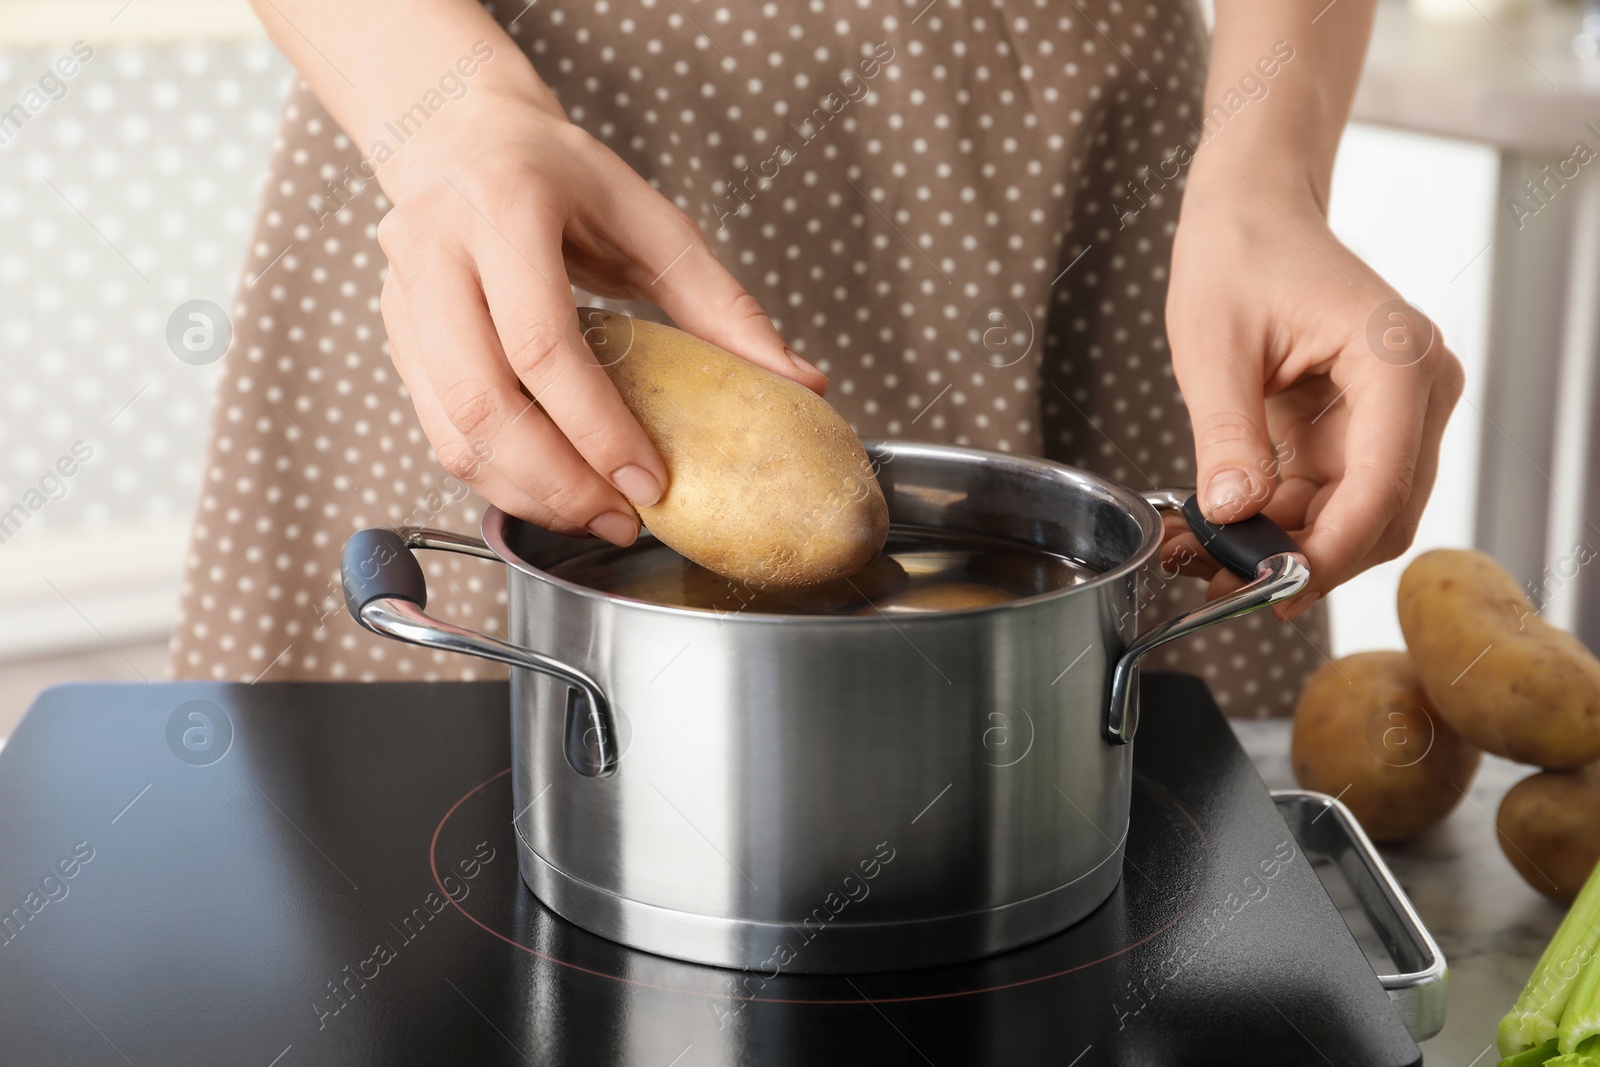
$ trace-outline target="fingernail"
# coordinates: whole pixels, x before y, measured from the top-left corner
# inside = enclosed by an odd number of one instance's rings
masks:
[[[613,484],[637,507],[647,507],[653,505],[659,500],[662,492],[661,485],[655,476],[641,466],[630,464],[616,470],[611,477]]]
[[[1299,595],[1285,604],[1275,605],[1274,612],[1281,622],[1289,622],[1308,611],[1323,595],[1319,592],[1312,592]]]
[[[1229,468],[1215,473],[1208,484],[1204,509],[1207,518],[1214,522],[1227,522],[1238,511],[1240,504],[1250,493],[1249,479],[1245,472],[1235,468]]]
[[[620,546],[626,547],[636,540],[638,533],[638,523],[633,517],[614,511],[604,513],[592,520],[588,527],[589,531],[599,537]]]
[[[787,347],[784,350],[787,356],[799,371],[825,377],[820,370],[802,357]]]

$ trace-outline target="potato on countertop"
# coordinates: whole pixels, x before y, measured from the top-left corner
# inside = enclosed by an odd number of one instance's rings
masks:
[[[1296,710],[1291,743],[1291,763],[1301,786],[1340,797],[1373,840],[1388,842],[1407,839],[1445,819],[1469,787],[1481,760],[1481,752],[1463,740],[1433,709],[1405,652],[1364,652],[1344,657],[1321,667],[1306,684]]]
[[[643,522],[662,541],[687,558],[723,576],[777,588],[807,586],[856,574],[877,556],[886,542],[889,526],[888,508],[864,448],[841,416],[827,402],[805,388],[674,328],[590,308],[579,308],[583,334],[624,401],[663,456],[670,482],[657,504],[638,509]]]
[[[1399,622],[1424,686],[1440,714],[1463,736],[1485,751],[1545,768],[1574,768],[1600,759],[1600,662],[1574,637],[1541,620],[1513,578],[1488,555],[1471,550],[1439,549],[1421,555],[1408,566],[1401,579],[1398,598]]]
[[[1533,889],[1564,903],[1570,903],[1600,858],[1600,763],[1571,771],[1542,771],[1515,784],[1503,798],[1496,819],[1501,847],[1510,862]]]

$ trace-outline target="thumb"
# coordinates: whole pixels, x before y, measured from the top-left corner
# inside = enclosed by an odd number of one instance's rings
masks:
[[[1257,514],[1272,496],[1275,453],[1267,430],[1263,382],[1259,363],[1223,359],[1215,361],[1193,380],[1180,385],[1189,411],[1195,441],[1198,491],[1202,511],[1209,521],[1221,523],[1237,522]]]

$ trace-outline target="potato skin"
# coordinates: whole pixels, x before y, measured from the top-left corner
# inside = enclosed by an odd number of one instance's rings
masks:
[[[1571,771],[1541,771],[1519,782],[1508,791],[1501,803],[1496,819],[1501,847],[1509,861],[1533,888],[1557,901],[1570,904],[1600,858],[1600,763]]]
[[[1433,709],[1405,652],[1367,652],[1348,656],[1320,668],[1307,683],[1295,712],[1290,761],[1301,786],[1340,797],[1373,840],[1387,842],[1405,840],[1443,820],[1467,791],[1481,761],[1481,753],[1455,733]]]
[[[644,523],[662,541],[692,561],[726,577],[778,588],[807,586],[856,574],[881,552],[889,532],[888,508],[865,450],[840,414],[812,391],[674,328],[590,308],[578,309],[585,340],[666,462],[670,482],[657,504],[637,509]]]
[[[1471,550],[1439,549],[1421,555],[1408,566],[1401,579],[1398,597],[1399,622],[1424,686],[1438,710],[1458,732],[1479,747],[1496,755],[1546,768],[1574,768],[1600,759],[1600,664],[1576,638],[1542,621],[1514,579],[1488,555]]]

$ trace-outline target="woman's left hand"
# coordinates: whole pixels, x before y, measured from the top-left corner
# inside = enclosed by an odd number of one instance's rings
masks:
[[[1262,511],[1292,533],[1311,563],[1312,579],[1306,591],[1277,611],[1291,619],[1335,587],[1378,563],[1394,559],[1410,546],[1435,478],[1443,431],[1464,387],[1464,373],[1431,322],[1334,237],[1310,186],[1258,184],[1242,174],[1191,176],[1175,240],[1166,316],[1174,370],[1193,425],[1201,507],[1211,521],[1235,522]],[[1210,562],[1191,535],[1173,530],[1162,553],[1166,567],[1212,577],[1210,597],[1237,587],[1241,580]]]

